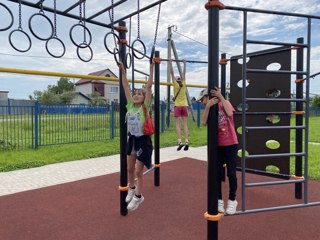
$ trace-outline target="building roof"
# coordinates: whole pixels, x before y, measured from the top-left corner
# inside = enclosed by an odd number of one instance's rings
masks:
[[[114,77],[118,78],[117,77],[110,69],[106,69],[95,72],[90,73],[87,75],[99,76]],[[81,79],[74,84],[76,85],[80,85],[90,83],[98,83],[105,84],[105,81],[99,80],[95,80],[87,78],[83,78]]]

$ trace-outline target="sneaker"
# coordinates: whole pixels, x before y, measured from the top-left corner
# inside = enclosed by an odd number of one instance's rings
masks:
[[[184,147],[184,151],[187,151],[189,147],[187,142]]]
[[[128,204],[130,201],[131,201],[135,193],[136,188],[135,190],[135,188],[130,188],[130,186],[125,200]]]
[[[228,202],[226,212],[228,215],[232,215],[236,213],[236,208],[238,204],[236,200],[232,201],[233,200],[228,200]]]
[[[183,147],[184,145],[181,143],[179,143],[177,149],[177,151],[180,151]]]
[[[220,199],[218,201],[218,212],[223,213],[225,212],[224,205],[224,201]]]
[[[144,198],[141,194],[141,197],[139,198],[135,195],[132,199],[130,203],[128,204],[127,209],[130,211],[136,210],[140,204],[144,201]]]

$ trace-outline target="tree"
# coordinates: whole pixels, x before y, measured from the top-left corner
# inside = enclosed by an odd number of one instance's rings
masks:
[[[102,97],[101,96],[98,92],[95,92],[89,95],[91,99],[90,102],[91,105],[94,106],[99,106],[104,105],[106,104],[106,100]]]
[[[311,102],[311,106],[314,107],[320,107],[320,95],[316,95],[318,96],[313,97]]]
[[[57,81],[57,85],[48,85],[47,90],[42,91],[36,90],[33,92],[33,96],[29,95],[29,99],[32,100],[37,100],[43,103],[50,104],[57,104],[62,103],[66,104],[71,103],[73,98],[75,97],[75,93],[74,90],[75,88],[73,82],[72,82],[68,79],[70,78],[62,77]]]

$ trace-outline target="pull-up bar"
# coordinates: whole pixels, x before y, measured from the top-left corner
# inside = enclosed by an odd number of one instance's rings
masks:
[[[12,68],[6,68],[0,67],[0,72],[12,73],[30,75],[49,76],[58,77],[79,78],[108,81],[119,81],[119,79],[115,77],[96,76],[94,75],[74,74],[70,73],[52,72],[35,70],[31,70]],[[185,85],[188,87],[201,88],[205,88],[208,86],[203,85],[189,84]],[[136,83],[146,84],[148,82],[145,80],[134,80],[135,84]],[[162,82],[160,82],[160,85],[173,85],[172,83]],[[132,79],[127,81],[132,82]]]

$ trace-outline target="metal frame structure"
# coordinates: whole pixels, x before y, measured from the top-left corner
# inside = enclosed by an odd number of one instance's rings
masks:
[[[241,11],[243,14],[243,50],[242,59],[247,59],[247,44],[257,44],[286,46],[300,48],[302,52],[297,53],[299,56],[303,56],[303,48],[307,48],[306,61],[306,70],[303,72],[303,64],[297,58],[297,71],[271,71],[263,69],[249,69],[244,60],[242,66],[242,79],[247,79],[247,73],[287,74],[296,75],[298,79],[302,79],[302,75],[306,76],[304,80],[299,83],[306,83],[306,96],[304,99],[301,85],[296,87],[299,92],[299,97],[297,94],[297,99],[282,99],[282,101],[297,102],[297,108],[301,109],[303,104],[305,104],[305,127],[301,126],[301,119],[297,119],[296,135],[302,141],[302,130],[305,130],[304,147],[305,152],[285,153],[282,155],[296,156],[298,165],[303,163],[300,157],[304,156],[304,170],[303,179],[292,181],[291,180],[275,182],[267,182],[260,184],[251,184],[249,185],[245,183],[245,159],[252,157],[264,157],[264,155],[250,156],[246,156],[244,151],[242,151],[242,210],[236,214],[254,213],[261,212],[294,208],[320,205],[320,202],[308,203],[308,134],[309,108],[310,70],[311,19],[320,19],[320,16],[294,13],[247,8],[229,6],[225,6],[218,0],[210,0],[205,6],[208,11],[209,16],[208,33],[209,46],[208,53],[209,60],[208,71],[208,86],[210,90],[218,84],[217,76],[219,64],[218,60],[219,56],[219,10],[230,10]],[[248,12],[271,14],[304,18],[308,19],[307,34],[307,43],[303,44],[301,40],[296,43],[288,43],[265,41],[258,41],[247,39],[247,32]],[[295,205],[264,208],[248,210],[245,209],[245,188],[250,187],[263,185],[284,184],[287,183],[304,184],[304,203]],[[207,235],[208,239],[218,239],[218,222],[221,218],[218,212],[217,207],[218,198],[216,189],[218,184],[217,173],[217,155],[215,154],[217,147],[217,109],[213,108],[210,112],[208,122],[208,211],[205,216],[208,221],[208,226]],[[280,99],[252,98],[246,98],[246,81],[242,81],[242,105],[243,107],[248,101],[276,102]],[[246,123],[246,113],[245,106],[242,110],[242,149],[246,149],[246,130],[250,128]],[[302,145],[296,151],[302,150]],[[279,153],[276,157],[280,157]]]
[[[94,20],[96,18],[115,7],[119,6],[123,3],[129,1],[127,0],[119,0],[112,5],[105,7],[99,11],[85,18],[86,22],[91,24],[109,28],[113,28],[111,24],[107,24],[100,21]],[[78,20],[79,16],[69,13],[76,8],[86,0],[79,0],[77,1],[75,0],[76,3],[75,3],[66,9],[61,10],[57,9],[56,12],[59,15]],[[113,21],[113,24],[118,24],[118,23],[147,10],[163,2],[165,2],[168,0],[159,0],[155,2],[146,6],[146,7],[140,9],[140,11],[135,11],[121,18],[117,19]],[[33,3],[29,1],[21,0],[21,4],[27,6],[38,9],[41,3],[41,0],[40,0],[36,3]],[[54,9],[43,5],[43,10],[47,11],[48,12],[54,13]],[[12,2],[19,3],[19,0],[6,0]],[[45,0],[43,1],[44,5],[46,0]]]

